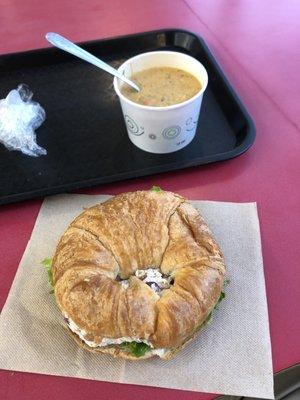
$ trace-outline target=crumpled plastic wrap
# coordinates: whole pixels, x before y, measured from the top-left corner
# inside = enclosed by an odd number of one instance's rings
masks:
[[[47,154],[47,151],[36,143],[36,135],[35,131],[44,121],[46,117],[45,111],[40,104],[31,100],[33,95],[28,86],[24,84],[20,84],[17,89],[10,91],[5,99],[0,100],[0,142],[9,150],[17,150],[27,155],[36,157]]]

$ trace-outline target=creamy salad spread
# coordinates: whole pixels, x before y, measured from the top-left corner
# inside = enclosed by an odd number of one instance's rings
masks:
[[[158,269],[149,268],[147,269],[140,269],[135,271],[135,276],[150,286],[152,290],[153,290],[158,294],[159,294],[165,289],[169,288],[171,285],[172,277],[168,276],[169,277],[163,277],[162,273],[157,270]],[[129,284],[127,280],[123,280],[119,282],[121,283],[121,284],[125,289],[128,288]]]
[[[124,337],[112,339],[110,338],[102,338],[102,342],[98,343],[92,341],[88,341],[85,337],[87,333],[85,330],[79,328],[72,319],[71,319],[64,313],[64,317],[71,331],[78,335],[82,341],[83,341],[89,346],[94,348],[99,347],[103,347],[111,345],[119,345],[123,343],[134,342],[147,344],[151,349],[151,353],[159,356],[163,356],[166,350],[164,349],[153,349],[153,345],[148,340],[144,339],[135,338],[129,337]]]

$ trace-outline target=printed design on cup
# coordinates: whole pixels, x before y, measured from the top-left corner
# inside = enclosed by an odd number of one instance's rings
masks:
[[[154,134],[150,134],[148,135],[151,140],[154,140],[158,137]]]
[[[177,125],[175,126],[171,126],[167,128],[166,128],[162,131],[162,135],[165,139],[170,140],[175,138],[179,136],[181,132],[181,127]]]
[[[124,116],[127,128],[129,133],[130,133],[134,135],[139,136],[143,134],[145,132],[143,127],[139,127],[137,123],[135,122],[133,118],[127,115]]]
[[[183,144],[187,141],[184,139],[175,144],[178,146],[184,145]]]
[[[195,121],[194,122],[192,117],[189,117],[186,121],[186,131],[189,132],[194,131],[195,127],[196,128],[198,121],[198,120]]]

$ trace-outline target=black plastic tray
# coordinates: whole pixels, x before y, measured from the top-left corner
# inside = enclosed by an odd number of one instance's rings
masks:
[[[133,145],[128,139],[119,103],[112,86],[112,77],[97,68],[55,48],[50,48],[0,56],[0,98],[5,97],[9,91],[21,83],[27,83],[34,93],[33,99],[39,102],[46,110],[47,119],[37,132],[38,143],[47,149],[48,155],[36,158],[28,157],[19,152],[8,150],[0,144],[0,204],[68,191],[90,186],[220,161],[235,157],[246,151],[253,143],[255,136],[254,124],[245,108],[231,87],[203,40],[193,33],[181,30],[169,29],[89,42],[81,44],[84,48],[117,67],[128,58],[140,53],[161,49],[180,51],[191,55],[201,61],[208,71],[209,84],[204,96],[196,138],[185,148],[174,153],[161,155],[144,152]]]

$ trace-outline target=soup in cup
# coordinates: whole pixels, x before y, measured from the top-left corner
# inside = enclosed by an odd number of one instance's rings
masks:
[[[140,149],[153,153],[170,153],[182,149],[192,141],[196,132],[203,94],[207,86],[208,80],[207,72],[201,63],[194,58],[182,53],[170,51],[155,51],[136,56],[126,61],[117,70],[137,83],[141,90],[137,92],[117,78],[114,78],[114,87],[120,101],[129,138]]]

